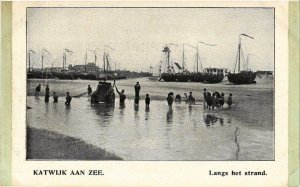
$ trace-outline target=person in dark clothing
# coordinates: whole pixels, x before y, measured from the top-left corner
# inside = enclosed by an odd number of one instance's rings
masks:
[[[190,92],[190,95],[188,97],[188,101],[190,104],[194,104],[195,103],[195,99],[192,94],[192,92]]]
[[[178,93],[175,97],[175,101],[180,103],[181,101],[181,95],[179,94]]]
[[[91,97],[92,91],[92,89],[89,84],[87,89],[88,91],[88,97]]]
[[[138,81],[134,87],[135,91],[135,97],[138,97],[139,99],[139,94],[141,87],[139,83]]]
[[[66,95],[66,100],[65,105],[69,106],[71,102],[72,98],[69,94],[69,92],[66,92],[67,96]]]
[[[124,105],[125,104],[126,96],[124,92],[126,91],[122,90],[123,91],[119,92],[117,86],[115,86],[116,88],[117,93],[119,94],[120,100],[120,105]]]
[[[35,96],[39,96],[39,94],[41,90],[41,84],[40,84],[36,87],[35,92]]]
[[[48,103],[49,102],[49,98],[50,96],[49,92],[46,92],[45,97],[45,102]]]
[[[216,107],[220,107],[220,101],[222,97],[220,93],[219,92],[215,92],[216,100]]]
[[[167,99],[166,97],[168,104],[169,105],[167,106],[172,107],[173,101],[174,101],[173,94],[174,96],[173,92],[170,92],[168,95]]]
[[[222,108],[223,108],[224,103],[225,99],[224,98],[225,95],[222,91],[221,96],[220,100],[219,98],[219,103]]]
[[[150,102],[151,98],[150,100],[149,94],[146,94],[145,102],[146,106],[146,108],[149,108]]]
[[[45,93],[47,94],[47,92],[49,96],[50,94],[50,92],[49,85],[46,85]]]
[[[206,102],[209,109],[211,108],[212,104],[212,97],[210,92],[207,92],[206,97]]]
[[[54,101],[52,102],[57,103],[58,101],[58,96],[55,91],[54,93],[53,91],[53,99]]]
[[[232,102],[233,101],[232,98],[232,94],[230,92],[227,103],[229,107],[230,108],[231,108]]]
[[[203,104],[204,108],[207,107],[208,109],[208,105],[206,104],[207,102],[207,98],[206,100],[207,96],[207,92],[205,87],[203,90],[204,101]]]

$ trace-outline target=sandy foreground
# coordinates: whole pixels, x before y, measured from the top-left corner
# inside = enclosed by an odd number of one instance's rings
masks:
[[[52,132],[45,130],[33,128],[27,128],[27,152],[26,159],[53,159],[58,160],[62,159],[75,160],[121,160],[123,159],[111,153],[110,153],[103,149],[88,144],[81,140]]]

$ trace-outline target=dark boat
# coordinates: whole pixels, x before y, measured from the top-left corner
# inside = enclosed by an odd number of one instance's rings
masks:
[[[115,95],[113,87],[110,82],[99,82],[99,86],[98,84],[96,91],[92,93],[91,99],[91,103],[101,103],[99,102],[108,103],[114,103],[115,101]]]
[[[199,72],[197,73],[191,73],[190,77],[190,81],[193,82],[204,82],[204,74]]]
[[[160,80],[161,79],[162,79],[166,82],[175,82],[177,78],[177,76],[173,73],[162,73],[161,76]]]
[[[224,69],[222,68],[205,68],[203,78],[204,76],[204,82],[209,83],[213,83],[213,84],[222,82],[224,78]]]
[[[186,72],[181,72],[183,73],[177,73],[175,74],[175,78],[177,82],[188,82],[190,79],[190,73]]]
[[[230,73],[230,71],[227,76],[229,81],[230,82],[236,84],[250,84],[255,83],[256,73],[248,69],[248,66],[247,69],[242,71],[240,70],[240,66],[241,56],[244,57],[241,45],[241,36],[245,36],[249,38],[254,39],[254,38],[248,35],[244,34],[240,34],[239,38],[238,51],[236,62],[237,67],[238,69],[236,74],[234,69],[234,73]]]

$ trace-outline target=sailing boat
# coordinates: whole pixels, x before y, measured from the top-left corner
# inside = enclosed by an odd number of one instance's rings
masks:
[[[215,76],[211,75],[203,70],[202,63],[202,61],[199,55],[199,43],[209,46],[216,46],[215,44],[211,44],[205,43],[201,41],[198,41],[197,44],[197,52],[196,56],[197,68],[197,72],[191,74],[191,81],[196,82],[206,82],[204,81],[211,83],[217,83],[222,81],[223,79],[223,77],[220,81],[220,76]],[[200,59],[201,71],[200,73],[198,69],[199,65],[199,61]]]
[[[240,34],[239,39],[238,50],[236,62],[235,69],[237,64],[238,67],[237,72],[236,74],[234,69],[234,73],[230,73],[230,71],[227,76],[229,81],[230,82],[236,84],[248,84],[255,83],[256,74],[257,73],[250,70],[245,70],[241,71],[240,69],[240,65],[241,57],[242,55],[244,59],[244,57],[241,45],[241,36],[244,36],[249,38],[254,39],[254,38],[248,35],[244,34]]]

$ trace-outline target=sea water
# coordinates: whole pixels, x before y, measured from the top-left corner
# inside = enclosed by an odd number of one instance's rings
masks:
[[[209,110],[204,107],[202,102],[197,102],[194,106],[184,102],[176,103],[170,108],[165,100],[152,100],[149,109],[145,108],[144,100],[141,100],[139,104],[135,105],[133,99],[127,99],[125,107],[119,105],[117,97],[115,105],[100,104],[96,105],[92,105],[87,97],[73,98],[71,106],[65,106],[63,97],[60,97],[58,103],[53,103],[51,98],[49,103],[45,103],[43,97],[27,96],[27,103],[32,109],[27,110],[27,126],[52,131],[69,136],[78,138],[97,147],[105,149],[116,154],[125,160],[274,160],[274,143],[273,120],[263,118],[259,121],[259,125],[254,125],[248,121],[234,115],[237,111],[229,108],[225,104],[225,109]]]

